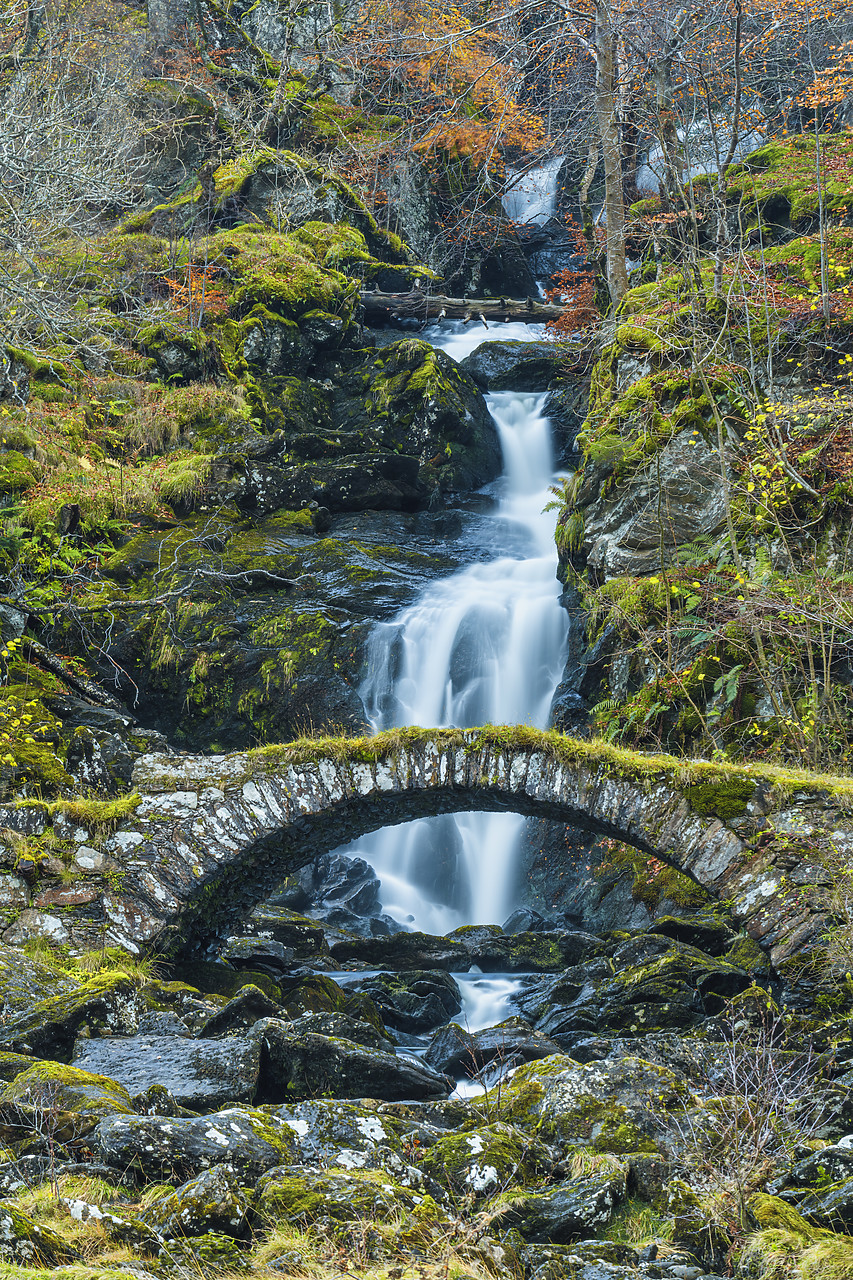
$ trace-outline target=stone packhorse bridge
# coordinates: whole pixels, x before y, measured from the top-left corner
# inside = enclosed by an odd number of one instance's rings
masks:
[[[99,838],[84,809],[68,806],[54,815],[54,826],[74,850],[75,882],[54,889],[10,871],[0,876],[0,908],[6,907],[5,942],[43,935],[77,948],[116,944],[131,951],[192,952],[234,929],[291,872],[320,854],[370,831],[421,817],[464,810],[504,810],[556,821],[621,840],[678,868],[732,905],[736,919],[769,948],[776,964],[810,943],[825,926],[821,886],[827,883],[826,860],[853,849],[853,781],[751,766],[728,767],[628,752],[607,744],[575,741],[551,731],[490,727],[476,731],[401,729],[366,739],[307,740],[245,753],[206,756],[152,755],[139,758],[133,775],[139,803],[118,829]],[[34,830],[44,806],[15,809],[17,830]]]

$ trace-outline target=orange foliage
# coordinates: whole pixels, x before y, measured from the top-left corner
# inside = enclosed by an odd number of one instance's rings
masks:
[[[172,306],[180,313],[199,323],[204,315],[221,317],[228,313],[229,302],[228,293],[214,282],[220,268],[212,265],[202,266],[190,264],[182,281],[167,277],[166,282]]]
[[[402,0],[367,4],[361,18],[359,60],[376,75],[405,86],[408,104],[423,126],[413,148],[423,154],[441,150],[453,159],[465,159],[477,166],[500,165],[499,148],[537,149],[548,139],[542,119],[523,105],[519,96],[522,80],[512,60],[506,57],[506,36],[499,21],[485,23],[468,16],[462,8],[442,6],[429,0],[409,4]],[[502,16],[511,14],[511,4]]]

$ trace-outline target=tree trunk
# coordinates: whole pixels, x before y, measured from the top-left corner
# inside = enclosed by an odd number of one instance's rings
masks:
[[[595,108],[604,164],[605,184],[605,214],[607,221],[607,275],[612,305],[616,307],[628,289],[625,240],[625,214],[621,144],[617,113],[619,84],[617,34],[606,0],[597,0],[595,39],[596,81]]]
[[[423,321],[447,318],[484,323],[515,319],[531,322],[542,322],[559,318],[565,310],[563,306],[547,304],[532,298],[523,299],[489,298],[457,298],[441,295],[428,295],[417,289],[407,293],[362,292],[360,297],[368,322],[389,322],[412,318]]]

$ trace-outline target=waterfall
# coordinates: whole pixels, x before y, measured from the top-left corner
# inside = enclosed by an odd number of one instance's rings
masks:
[[[556,182],[565,157],[557,156],[544,165],[525,172],[511,169],[506,169],[506,185],[502,198],[502,203],[508,218],[516,223],[545,223],[554,215],[557,191]]]
[[[417,601],[391,622],[375,626],[367,648],[367,674],[360,691],[374,731],[409,724],[470,727],[489,722],[546,725],[552,696],[564,668],[567,629],[556,576],[555,515],[543,512],[554,473],[550,426],[544,414],[545,394],[503,391],[486,397],[503,449],[504,477],[495,520],[495,542],[509,542],[518,550],[472,566],[429,586]],[[380,877],[383,910],[413,927],[441,935],[464,923],[500,923],[513,909],[515,855],[525,819],[515,814],[470,813],[421,820],[381,831],[345,851],[368,860]],[[425,336],[457,358],[484,337],[459,323],[434,327]],[[540,336],[525,325],[500,326],[501,337],[535,338]]]

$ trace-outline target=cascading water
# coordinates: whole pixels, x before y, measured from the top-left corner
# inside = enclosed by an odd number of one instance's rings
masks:
[[[504,210],[511,221],[519,223],[545,223],[554,215],[556,198],[556,182],[559,171],[565,160],[564,155],[554,158],[542,166],[523,172],[507,169],[506,176],[506,185],[502,198]]]
[[[477,563],[427,589],[420,599],[391,622],[375,627],[368,646],[368,673],[361,692],[374,731],[409,724],[470,727],[486,723],[526,723],[544,727],[566,656],[566,619],[559,602],[553,515],[544,512],[554,474],[550,427],[544,414],[545,394],[501,391],[486,398],[503,451],[504,477],[494,518],[496,543],[513,548],[487,563]],[[425,932],[443,934],[464,923],[500,923],[513,909],[515,855],[525,819],[513,814],[471,813],[427,819],[384,830],[345,851],[368,860],[380,877],[383,910]],[[484,333],[456,323],[434,327],[423,336],[458,360],[484,339]],[[500,338],[534,340],[541,335],[523,324],[500,325]]]

